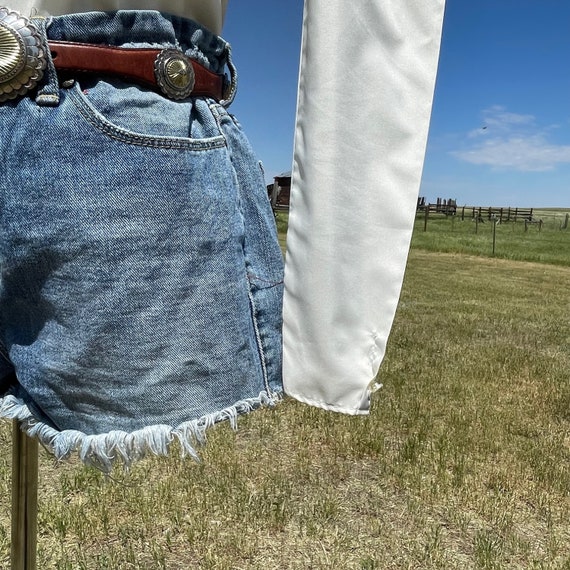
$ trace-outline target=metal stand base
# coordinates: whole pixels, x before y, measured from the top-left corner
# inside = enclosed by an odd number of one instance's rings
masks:
[[[16,419],[13,423],[12,483],[12,514],[11,545],[11,570],[36,570],[37,534],[37,518],[38,502],[37,498],[38,484],[38,441],[31,439],[22,432]]]

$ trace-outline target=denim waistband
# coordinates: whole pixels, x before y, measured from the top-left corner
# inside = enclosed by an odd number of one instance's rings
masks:
[[[192,20],[156,11],[144,10],[121,10],[112,12],[89,12],[33,19],[35,25],[48,40],[100,44],[130,48],[175,48],[181,50],[189,57],[197,61],[213,72],[223,74],[227,68],[230,73],[231,87],[228,98],[221,103],[227,107],[234,98],[237,85],[237,73],[231,59],[231,48],[229,43]],[[42,87],[38,92],[37,102],[41,104],[57,104],[59,100],[56,90],[57,84],[57,76],[48,54],[48,64]]]

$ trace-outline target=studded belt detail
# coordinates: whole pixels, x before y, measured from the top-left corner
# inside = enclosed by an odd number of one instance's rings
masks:
[[[157,89],[170,99],[184,99],[191,96],[208,96],[220,102],[224,97],[225,77],[214,73],[176,49],[124,48],[101,45],[56,41],[47,43],[56,70],[66,73],[90,73],[116,76]],[[42,78],[48,60],[39,34],[33,23],[19,14],[6,8],[0,8],[0,103],[25,94],[34,88]]]
[[[24,94],[35,87],[43,75],[43,71],[46,65],[46,58],[41,39],[36,29],[28,20],[17,13],[6,8],[0,8],[0,102],[8,100]]]

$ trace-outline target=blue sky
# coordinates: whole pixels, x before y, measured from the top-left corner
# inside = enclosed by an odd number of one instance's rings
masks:
[[[263,163],[268,181],[278,174],[291,170],[302,24],[303,0],[230,0],[223,33],[224,38],[231,43],[234,62],[238,70],[238,94],[230,110],[241,122],[253,146]]]
[[[439,67],[430,132],[420,194],[433,202],[437,197],[457,199],[458,204],[533,207],[570,207],[570,2],[562,0],[447,0]],[[297,0],[231,0],[223,35],[232,43],[240,77],[238,97],[231,109],[241,121],[265,167],[267,178],[291,168],[303,1]]]

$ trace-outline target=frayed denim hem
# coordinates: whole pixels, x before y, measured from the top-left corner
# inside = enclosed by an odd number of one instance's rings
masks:
[[[102,434],[90,435],[74,430],[59,431],[35,419],[28,407],[22,400],[10,394],[0,399],[0,417],[19,421],[22,429],[28,436],[38,439],[41,444],[59,460],[67,459],[76,450],[83,463],[109,474],[116,462],[122,462],[126,468],[150,452],[156,455],[167,455],[171,443],[176,439],[180,442],[183,457],[188,455],[199,462],[196,446],[206,443],[206,430],[221,421],[229,421],[232,428],[237,430],[237,417],[264,406],[274,407],[282,398],[282,394],[278,393],[262,391],[257,398],[242,399],[232,406],[197,419],[185,422],[176,427],[161,424],[149,426],[132,432],[114,431]]]

